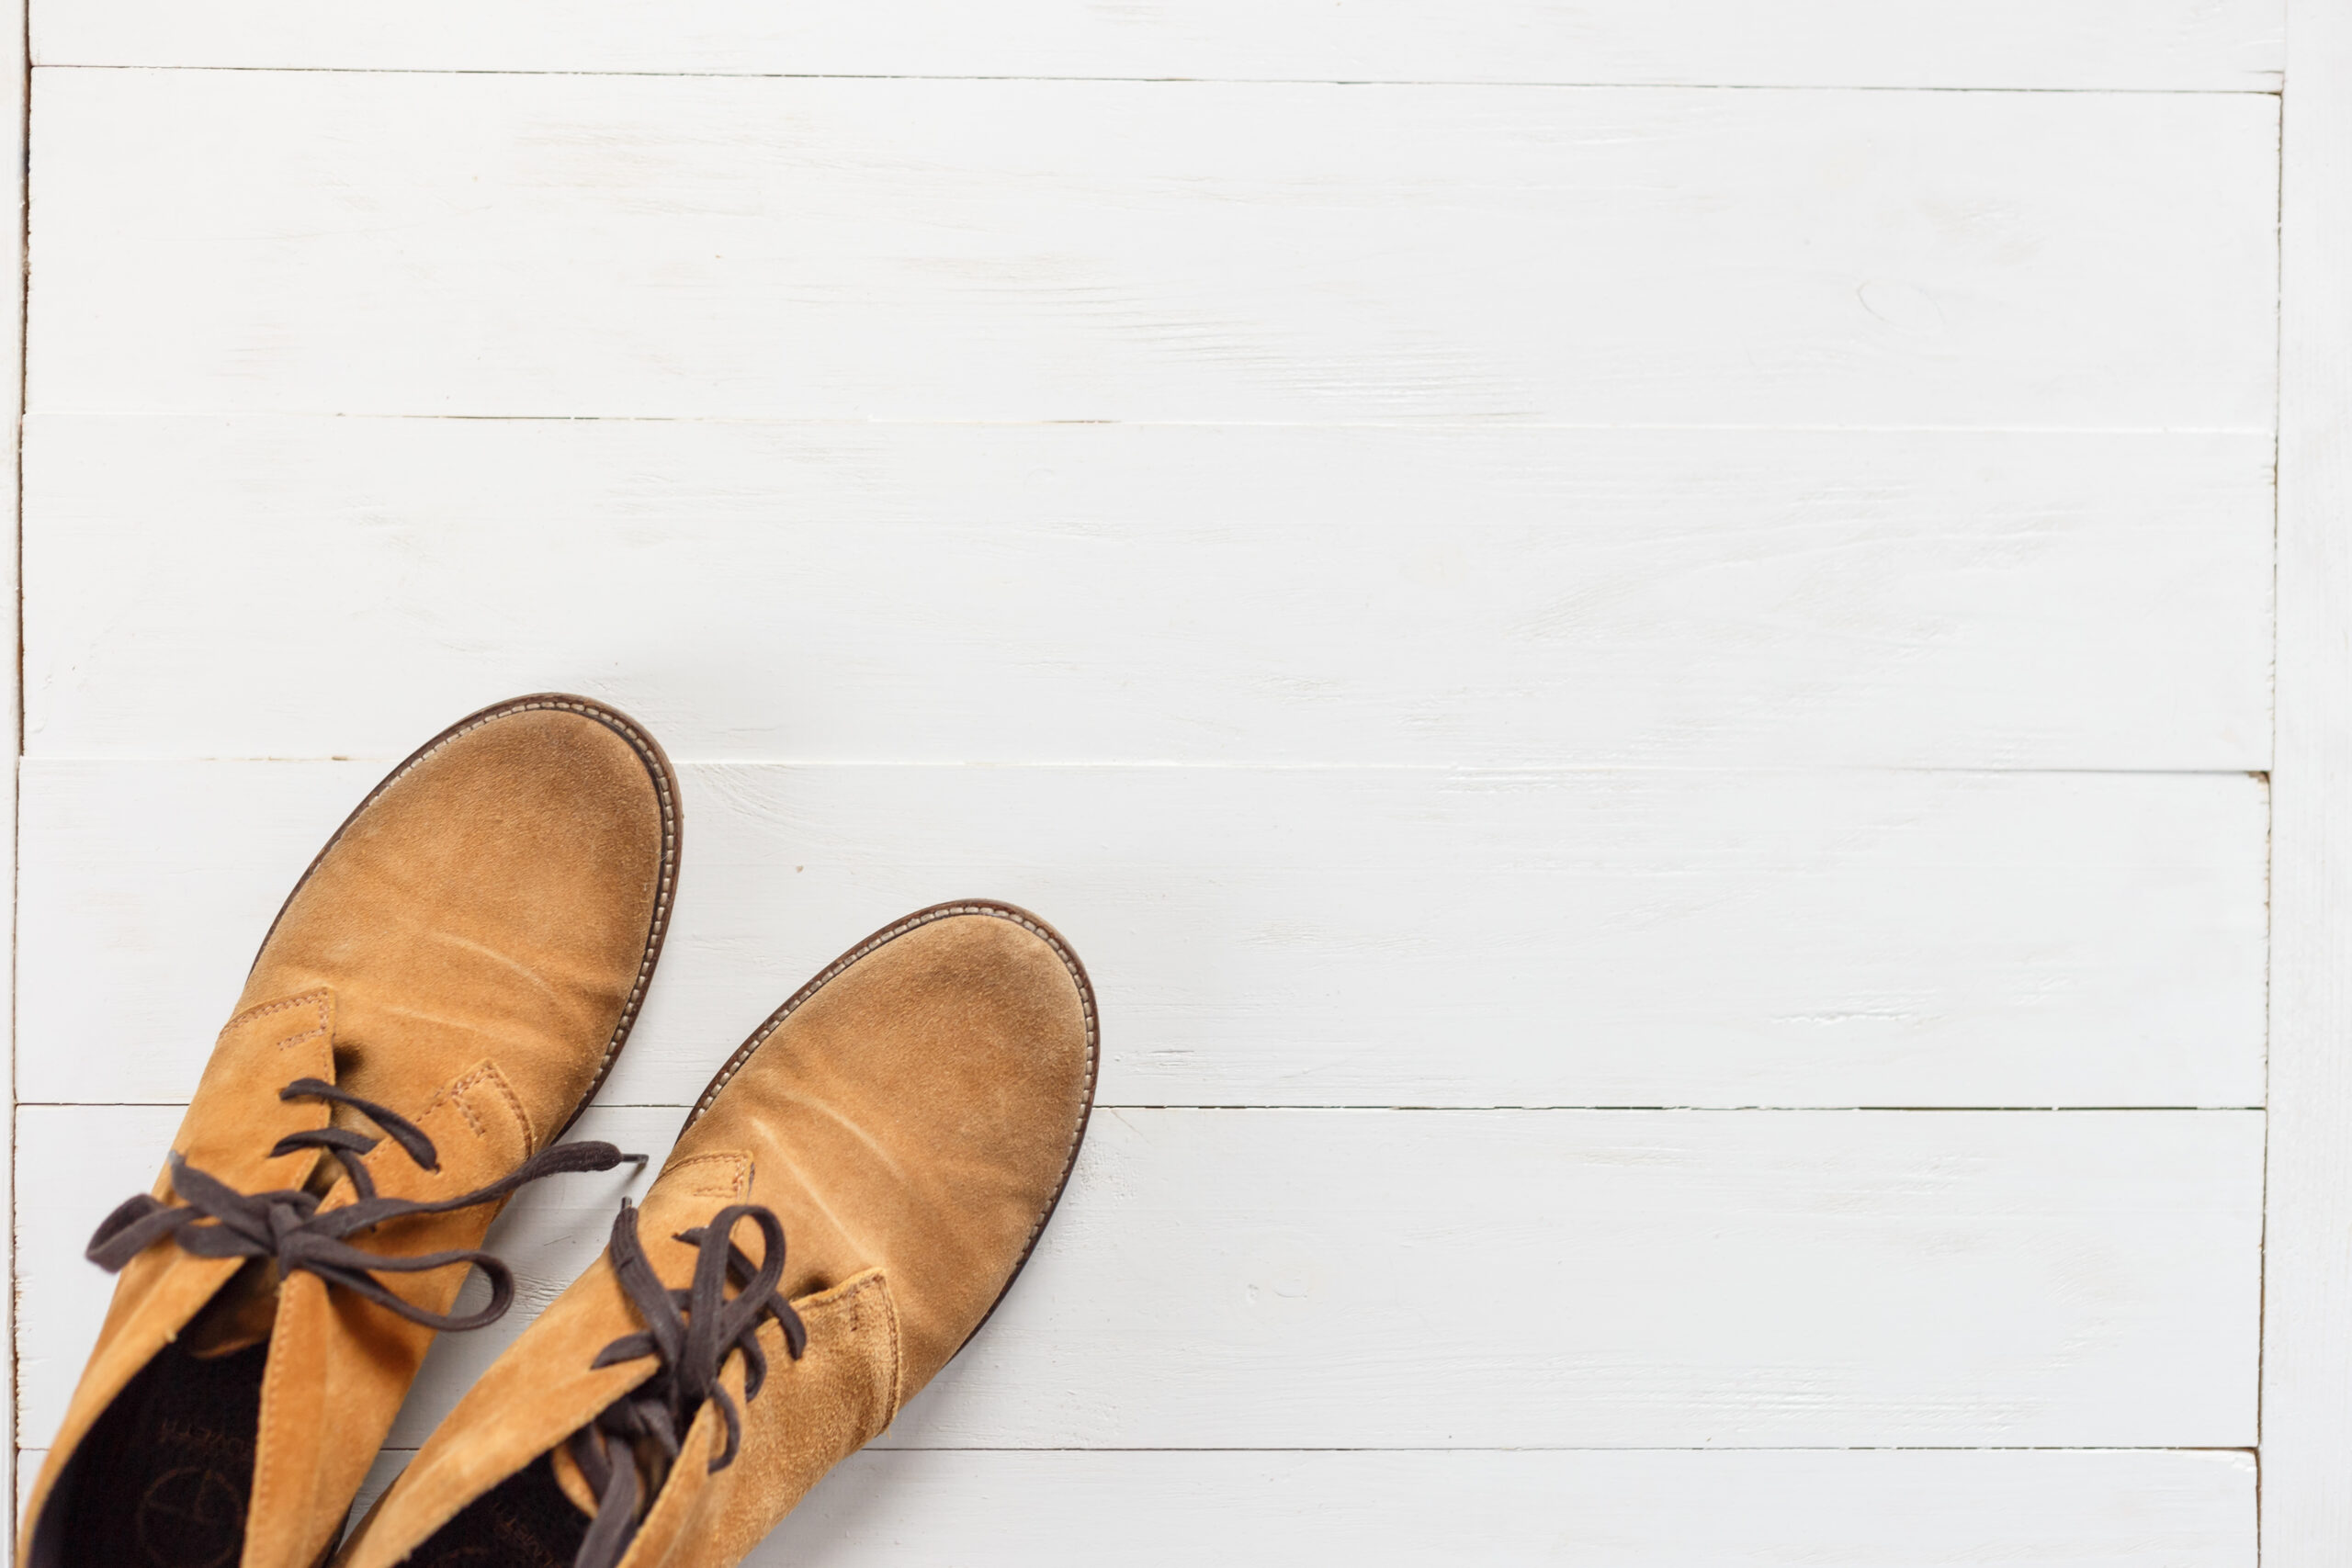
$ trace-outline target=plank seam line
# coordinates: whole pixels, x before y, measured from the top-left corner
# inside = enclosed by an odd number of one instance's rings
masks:
[[[1769,1446],[1666,1445],[1555,1445],[1248,1446],[1209,1445],[1182,1447],[1054,1445],[1013,1446],[995,1445],[887,1444],[869,1443],[858,1451],[886,1453],[1268,1454],[1322,1453],[1408,1454],[1588,1453],[1683,1453],[1744,1455],[1791,1453],[1964,1453],[2209,1454],[2255,1457],[2256,1450],[2249,1445],[2130,1444],[2030,1445],[1775,1445]],[[388,1443],[379,1448],[382,1454],[414,1454],[417,1447]],[[19,1453],[47,1453],[46,1445],[20,1445]]]
[[[1046,1445],[1033,1446],[869,1445],[869,1451],[921,1453],[1285,1453],[1447,1454],[1545,1453],[1689,1453],[1723,1454],[1823,1453],[2198,1453],[2255,1457],[2256,1450],[2251,1445],[1772,1445],[1769,1446],[1690,1445],[1503,1445],[1445,1447],[1312,1446],[1287,1448],[1226,1446],[1182,1447]]]
[[[2142,768],[1937,766],[1809,764],[1496,763],[1192,760],[1155,758],[1097,760],[919,760],[877,758],[707,757],[673,757],[679,768],[752,770],[968,771],[1006,773],[1082,772],[1185,772],[1439,774],[1473,784],[1488,780],[1649,776],[1688,778],[1930,777],[1984,780],[2015,777],[2182,779],[2241,779],[2267,784],[2267,767]],[[210,765],[379,765],[397,760],[391,754],[151,754],[58,752],[24,757],[37,768]]]
[[[2269,755],[2276,761],[2280,751],[2278,717],[2280,514],[2278,481],[2286,411],[2285,298],[2287,283],[2286,82],[2282,62],[2278,134],[2273,175],[2272,381],[2270,494],[2272,532],[2269,618],[2272,650],[2268,682]],[[2256,1351],[2254,1424],[2257,1457],[2254,1502],[2254,1549],[2256,1563],[2264,1562],[2264,1507],[2258,1459],[2268,1393],[2267,1363],[2269,1348],[2271,1122],[2266,1111],[2263,1126],[2256,1247]],[[2263,825],[2263,968],[2262,1089],[2266,1108],[2272,1100],[2276,937],[2274,908],[2277,876],[2275,795],[2266,789]]]
[[[1705,1446],[1632,1445],[1304,1446],[1285,1447],[1204,1445],[1192,1447],[1048,1445],[1023,1446],[977,1445],[907,1445],[874,1443],[859,1451],[880,1453],[1092,1454],[1400,1454],[1430,1455],[1678,1453],[1738,1455],[1826,1453],[2026,1454],[2030,1453],[2118,1454],[2205,1454],[2256,1457],[2256,1449],[2244,1445],[1843,1445]],[[415,1447],[387,1444],[379,1449],[381,1454],[414,1454]],[[19,1453],[47,1453],[46,1447],[25,1446]]]
[[[13,712],[8,836],[6,1081],[8,1156],[6,1255],[10,1294],[0,1319],[6,1325],[10,1409],[6,1418],[12,1444],[7,1464],[8,1524],[0,1527],[0,1540],[14,1551],[15,1502],[20,1485],[19,1413],[16,1404],[23,1391],[18,1301],[21,1292],[15,1159],[19,1144],[15,1047],[18,1033],[18,994],[23,814],[22,786],[26,728],[24,555],[26,414],[28,401],[30,239],[29,223],[32,93],[32,23],[30,0],[21,0],[17,35],[18,153],[17,172],[17,352],[16,397],[11,427],[15,497],[13,553],[14,683],[8,694]]]
[[[1262,430],[1422,432],[1432,434],[1487,433],[1713,434],[2100,437],[2142,435],[2154,437],[2223,436],[2276,441],[2278,432],[2269,426],[2221,424],[2129,425],[1694,423],[1611,423],[1536,420],[1510,415],[1371,420],[1132,419],[1085,417],[1001,418],[888,415],[852,418],[748,413],[739,415],[591,412],[473,412],[375,411],[343,412],[259,407],[212,409],[61,408],[27,411],[23,418],[35,425],[53,421],[174,420],[220,424],[247,421],[397,422],[466,423],[634,423],[825,429],[1044,429],[1082,427],[1148,430]]]
[[[2262,1114],[2263,1105],[2221,1103],[2206,1105],[1995,1105],[1754,1104],[1743,1105],[1657,1104],[1496,1103],[1469,1105],[1345,1103],[1229,1102],[1121,1102],[1100,1100],[1095,1109],[1109,1111],[1292,1112],[1385,1114],[1536,1114],[1680,1115],[1852,1113],[1899,1115],[1965,1114],[1975,1115]],[[18,1108],[88,1110],[141,1109],[186,1111],[187,1100],[17,1100]],[[594,1102],[589,1111],[682,1111],[692,1108],[687,1102]]]
[[[1835,83],[1809,84],[1720,82],[1502,80],[1465,78],[1278,77],[1016,73],[830,73],[550,69],[475,67],[204,64],[37,60],[34,70],[146,73],[471,76],[487,77],[1051,84],[1148,85],[1392,87],[1583,91],[1928,94],[2219,97],[2279,97],[2281,85],[2231,87],[1961,85]]]

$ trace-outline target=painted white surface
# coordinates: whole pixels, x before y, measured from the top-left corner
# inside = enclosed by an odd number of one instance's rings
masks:
[[[271,0],[38,7],[25,613],[21,1122],[23,1436],[46,1440],[104,1292],[80,1240],[156,1157],[260,930],[318,840],[390,759],[469,706],[534,686],[580,687],[639,711],[687,764],[688,860],[673,949],[599,1121],[656,1149],[715,1057],[814,966],[903,908],[967,892],[1020,897],[1069,928],[1104,988],[1107,1109],[1064,1217],[989,1337],[753,1561],[1543,1560],[1645,1564],[2253,1564],[2253,1458],[2256,1427],[2262,1265],[2274,423],[2288,398],[2285,667],[2329,658],[2340,358],[2325,322],[2278,368],[2281,0],[1733,6],[1724,0],[1122,4],[797,6],[292,7]],[[2280,906],[2293,1121],[2269,1178],[2306,1206],[2270,1297],[2273,1560],[2343,1561],[2342,1286],[2333,883],[2307,880]],[[529,1197],[500,1231],[541,1301],[592,1252],[615,1193],[588,1178]],[[2286,854],[2319,855],[2343,707],[2302,686]],[[440,1352],[398,1435],[414,1443],[514,1325]],[[2288,181],[2285,309],[2345,269]],[[2340,62],[2304,28],[2294,92],[2314,104]],[[2310,122],[2305,191],[2341,156]]]
[[[1769,6],[1719,0],[1493,0],[1471,8],[1428,0],[1190,0],[1183,4],[1037,0],[979,8],[950,0],[878,0],[864,5],[777,6],[756,0],[695,0],[653,8],[619,0],[516,0],[494,7],[433,0],[390,8],[321,6],[290,0],[79,0],[37,12],[34,57],[41,63],[883,75],[1080,76],[1975,87],[2276,89],[2283,47],[2283,0],[1980,0],[1965,6],[1926,0],[1809,0]]]
[[[651,724],[677,757],[996,761],[1185,761],[1538,765],[1626,762],[2259,769],[2268,761],[2273,444],[2269,434],[1371,429],[38,416],[29,427],[27,492],[50,525],[28,541],[28,750],[39,755],[401,755],[465,704],[543,686],[594,693]],[[335,604],[330,637],[288,603]]]
[[[28,75],[25,52],[26,6],[22,0],[0,0],[0,209],[21,239],[26,169],[25,113]],[[6,373],[11,355],[22,365],[22,315],[0,305],[0,457],[20,458],[22,379]],[[18,491],[0,478],[0,596],[20,601],[21,510]],[[0,870],[13,887],[17,858],[17,768],[12,764],[0,769],[0,820],[10,825],[6,841],[0,844]],[[7,1408],[0,1413],[0,1453],[13,1468],[17,1440],[17,1374],[12,1359],[0,1374]],[[22,738],[21,659],[15,669],[0,675],[0,735],[12,728]],[[0,1086],[13,1124],[17,1030],[13,1002],[0,1023],[0,1058],[10,1063],[9,1082]],[[24,282],[23,244],[6,246],[0,266],[7,299],[21,300]],[[0,916],[8,938],[7,985],[14,998],[16,911],[13,895]],[[16,1343],[17,1301],[13,1288],[0,1303],[0,1334],[11,1347]],[[0,1235],[0,1267],[15,1279],[15,1236],[12,1224]],[[16,1191],[12,1157],[9,1170],[0,1174],[0,1212],[14,1213]],[[14,1511],[0,1528],[0,1551],[15,1553]]]
[[[682,898],[642,1022],[604,1093],[605,1103],[690,1103],[721,1057],[811,972],[908,909],[958,897],[1006,897],[1037,910],[1069,936],[1098,983],[1104,1016],[1104,1104],[2258,1106],[2262,1093],[2267,798],[2245,775],[1433,772],[1429,770],[804,767],[684,764]],[[26,765],[22,1019],[45,1049],[20,1066],[19,1092],[38,1102],[185,1099],[287,887],[386,766],[377,762],[34,762]]]
[[[1991,1453],[1584,1452],[1478,1454],[1038,1454],[868,1453],[845,1469],[752,1560],[753,1564],[1083,1563],[1099,1561],[1100,1531],[1117,1523],[1125,1560],[1139,1563],[1347,1562],[1356,1564],[1521,1562],[1634,1566],[1669,1560],[1747,1568],[1808,1561],[1848,1561],[1899,1568],[1930,1564],[2252,1564],[2253,1461],[2244,1455],[2068,1454],[2058,1461]]]
[[[1123,1560],[1141,1564],[1344,1561],[1351,1563],[1551,1562],[1628,1568],[1668,1561],[1748,1568],[1830,1561],[1912,1568],[1931,1564],[2158,1565],[2185,1562],[2251,1568],[2254,1462],[2241,1454],[1586,1452],[1456,1454],[1135,1454],[870,1452],[845,1467],[752,1562],[760,1568],[797,1564],[1079,1564],[1098,1562],[1102,1529],[1119,1527]]]
[[[2265,1555],[2280,1568],[2324,1568],[2352,1552],[2352,1491],[2342,1483],[2352,1454],[2352,1105],[2345,1043],[2352,1017],[2346,958],[2352,946],[2352,545],[2346,531],[2352,483],[2352,316],[2344,284],[2352,239],[2352,21],[2339,6],[2296,3],[2298,93],[2293,100],[2294,152],[2282,175],[2289,227],[2283,277],[2278,556],[2281,574],[2273,1032],[2264,1381],[2266,1433],[2274,1439],[2265,1463]]]
[[[2256,1464],[2250,1454],[2186,1452],[1631,1450],[1306,1452],[867,1450],[850,1459],[747,1562],[749,1568],[894,1568],[949,1562],[989,1568],[1091,1568],[1115,1538],[1123,1562],[1187,1568],[1205,1556],[1241,1565],[1340,1560],[1374,1568],[1447,1562],[1553,1562],[1631,1568],[1669,1560],[1725,1568],[1776,1568],[1813,1561],[1867,1562],[1877,1568],[1973,1568],[1990,1561],[2024,1568],[2253,1568]],[[410,1453],[387,1452],[354,1505],[356,1517],[390,1483]]]
[[[2277,99],[2256,94],[1894,93],[56,70],[34,85],[46,154],[34,177],[29,398],[34,410],[1035,420],[2268,428],[2275,406]]]
[[[2241,1446],[2254,1439],[2262,1124],[2259,1112],[1749,1112],[1111,1111],[1097,1115],[1061,1211],[989,1330],[879,1439],[883,1447],[1279,1448]],[[179,1113],[171,1107],[28,1107],[20,1112],[20,1158],[48,1173],[61,1200],[24,1211],[24,1425],[52,1430],[106,1298],[107,1283],[76,1255],[91,1226],[147,1177],[121,1151],[164,1146]],[[516,1269],[526,1306],[548,1299],[597,1253],[621,1181],[618,1174],[551,1181],[518,1204],[494,1244]],[[514,1320],[443,1340],[391,1439],[411,1447],[521,1325]],[[592,1111],[579,1134],[657,1150],[676,1132],[681,1111]]]

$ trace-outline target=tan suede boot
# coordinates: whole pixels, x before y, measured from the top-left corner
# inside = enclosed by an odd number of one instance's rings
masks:
[[[608,1145],[554,1145],[602,1081],[635,1020],[668,922],[679,848],[677,788],[659,747],[627,717],[576,697],[521,698],[468,717],[413,755],[373,792],[331,840],[281,909],[206,1067],[160,1180],[108,1216],[89,1253],[121,1277],[92,1356],[28,1505],[18,1560],[28,1568],[303,1568],[323,1561],[435,1330],[478,1326],[506,1310],[512,1276],[478,1247],[503,1200],[523,1182],[562,1170],[609,1169],[626,1157]],[[463,1318],[449,1315],[470,1263],[492,1278],[490,1305]]]
[[[1061,939],[1032,915],[1001,905],[962,902],[922,911],[875,935],[823,972],[757,1031],[707,1089],[641,1209],[622,1208],[607,1250],[469,1391],[345,1547],[340,1568],[449,1568],[482,1562],[529,1568],[721,1568],[739,1562],[831,1466],[876,1435],[978,1328],[1020,1270],[1067,1181],[1091,1104],[1096,1053],[1094,1005],[1084,972]]]

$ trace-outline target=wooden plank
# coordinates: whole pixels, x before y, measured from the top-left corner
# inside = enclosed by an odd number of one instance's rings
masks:
[[[1117,1539],[1121,1561],[1138,1564],[1346,1562],[1366,1567],[1441,1562],[1571,1562],[1597,1568],[1777,1568],[1792,1562],[1865,1562],[1884,1568],[1975,1568],[1976,1564],[2253,1568],[2253,1460],[2245,1454],[1920,1452],[1178,1453],[968,1453],[868,1451],[852,1460],[747,1562],[753,1568],[886,1568],[953,1561],[986,1568],[1095,1563],[1106,1539]]]
[[[2288,106],[2293,130],[2284,170],[2278,547],[2278,796],[2273,841],[2274,931],[2270,1077],[2276,1110],[2269,1147],[2265,1359],[2263,1529],[2267,1560],[2279,1568],[2319,1568],[2352,1555],[2352,1499],[2341,1481],[2352,1461],[2352,1067],[2344,1051],[2352,1014],[2344,957],[2352,948],[2352,310],[2341,285],[2352,251],[2352,24],[2339,6],[2295,4],[2295,89]]]
[[[1917,773],[1464,773],[1414,770],[686,766],[682,897],[659,977],[607,1100],[683,1105],[756,1021],[836,953],[908,909],[956,896],[1012,897],[1061,925],[1096,976],[1106,1019],[1102,1100],[1114,1104],[2258,1105],[2261,1096],[2265,953],[2264,787],[2249,777]],[[26,769],[22,1021],[44,1050],[21,1068],[24,1096],[40,1101],[169,1100],[187,1094],[270,918],[320,842],[383,771],[384,763],[33,761]]]
[[[1645,90],[46,70],[34,90],[41,146],[29,397],[39,410],[1035,420],[2270,428],[2275,404],[2276,99],[2259,95],[1677,92]]]
[[[25,0],[0,0],[0,206],[10,239],[0,266],[0,601],[11,605],[20,657],[0,678],[0,736],[8,739],[8,766],[0,769],[0,819],[8,826],[7,840],[0,845],[0,876],[10,892],[0,905],[0,937],[6,941],[6,974],[11,1002],[0,1022],[0,1059],[8,1065],[0,1095],[6,1104],[9,1146],[14,1149],[16,1091],[16,876],[18,854],[18,765],[22,750],[21,446],[23,401],[26,199],[27,26]],[[16,1344],[16,1191],[12,1159],[9,1171],[0,1173],[0,1214],[10,1218],[0,1229],[0,1268],[11,1285],[0,1305],[0,1343]],[[17,1376],[12,1356],[0,1375],[0,1454],[15,1463]],[[15,1513],[0,1528],[0,1552],[15,1560]]]
[[[1015,761],[1193,761],[1548,765],[1629,761],[2258,770],[2268,762],[2273,438],[2268,434],[1315,429],[1240,427],[943,425],[40,416],[28,427],[28,745],[36,755],[397,755],[476,696],[553,685],[620,702],[685,757]],[[336,603],[334,636],[282,606]]]
[[[1069,1193],[1023,1279],[984,1336],[899,1418],[887,1447],[1290,1448],[2244,1446],[2254,1438],[2263,1129],[2259,1112],[1469,1112],[1109,1110],[1097,1115]],[[167,1141],[178,1111],[158,1107],[26,1107],[18,1154],[55,1197],[24,1213],[22,1374],[28,1430],[51,1430],[109,1284],[79,1257],[83,1236]],[[494,1241],[538,1303],[594,1257],[622,1179],[620,1173],[548,1183],[519,1201]],[[521,1325],[444,1338],[394,1432],[412,1446]],[[581,1133],[661,1153],[678,1123],[675,1109],[593,1111]]]
[[[1474,8],[1421,0],[1373,0],[1339,6],[1305,0],[1192,0],[1184,6],[1095,6],[1080,0],[1041,0],[982,9],[942,0],[882,0],[863,6],[776,6],[748,0],[705,0],[652,10],[620,0],[519,0],[492,7],[434,0],[379,12],[277,0],[217,0],[200,6],[161,0],[84,0],[39,13],[35,53],[40,63],[883,75],[1094,76],[1804,85],[2267,90],[2276,88],[2282,49],[2282,0],[1986,0],[1966,6],[1829,0],[1762,7],[1732,0],[1494,0]]]
[[[987,1568],[1091,1568],[1115,1538],[1122,1562],[1184,1568],[1205,1554],[1239,1565],[1336,1559],[1370,1568],[1440,1562],[1564,1562],[1600,1568],[1783,1568],[1791,1562],[1860,1562],[1888,1568],[2255,1568],[2255,1460],[2245,1453],[2089,1450],[1311,1452],[866,1450],[848,1460],[746,1562],[746,1568],[909,1568],[948,1561]],[[356,1518],[409,1460],[408,1450],[387,1451],[354,1506]],[[22,1462],[36,1470],[45,1452],[29,1450]]]

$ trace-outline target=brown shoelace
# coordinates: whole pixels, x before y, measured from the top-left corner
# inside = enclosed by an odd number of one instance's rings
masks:
[[[374,1225],[410,1216],[442,1213],[497,1201],[531,1181],[560,1173],[610,1170],[623,1162],[646,1160],[602,1141],[571,1142],[542,1149],[501,1180],[455,1197],[429,1202],[380,1196],[361,1158],[382,1140],[333,1126],[288,1134],[271,1149],[271,1158],[309,1148],[325,1149],[340,1162],[359,1195],[353,1203],[321,1213],[319,1194],[289,1189],[243,1194],[172,1153],[168,1164],[172,1187],[185,1203],[172,1206],[148,1193],[123,1201],[97,1228],[85,1255],[111,1273],[167,1235],[190,1255],[210,1258],[275,1258],[282,1279],[298,1269],[311,1272],[420,1325],[442,1331],[477,1329],[503,1316],[514,1299],[514,1275],[501,1258],[481,1250],[447,1250],[413,1257],[385,1257],[351,1245],[348,1238]],[[490,1304],[463,1317],[428,1312],[405,1301],[376,1278],[377,1274],[424,1272],[459,1265],[479,1267],[492,1282]],[[302,1077],[281,1089],[279,1099],[314,1098],[350,1107],[373,1122],[424,1171],[439,1169],[435,1145],[414,1123],[388,1109],[315,1077]]]
[[[593,1521],[574,1561],[574,1568],[615,1568],[636,1531],[640,1498],[658,1491],[692,1419],[706,1402],[717,1402],[726,1424],[726,1446],[707,1467],[714,1473],[733,1462],[741,1444],[741,1414],[718,1377],[729,1353],[740,1349],[745,1357],[744,1401],[758,1397],[768,1364],[756,1333],[763,1318],[778,1322],[790,1357],[798,1359],[806,1348],[806,1330],[797,1314],[776,1294],[785,1265],[786,1243],[782,1222],[766,1207],[739,1203],[722,1210],[708,1225],[683,1232],[675,1238],[698,1247],[692,1286],[683,1290],[665,1289],[647,1259],[637,1231],[637,1211],[624,1200],[607,1246],[616,1274],[647,1327],[607,1344],[592,1364],[599,1368],[651,1355],[661,1361],[656,1372],[571,1438],[568,1450],[598,1500]],[[756,1269],[731,1239],[735,1225],[751,1219],[763,1235],[763,1259]],[[640,1483],[639,1461],[650,1472],[651,1487]],[[738,1290],[731,1299],[725,1292],[730,1280]]]

